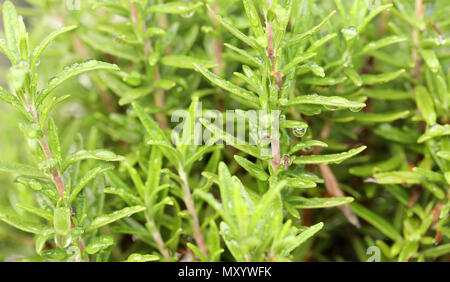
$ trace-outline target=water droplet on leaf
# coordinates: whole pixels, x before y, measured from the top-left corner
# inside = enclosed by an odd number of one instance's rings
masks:
[[[293,131],[294,136],[299,137],[301,137],[306,133],[307,129],[305,128],[294,128]]]
[[[349,27],[342,29],[341,31],[346,41],[350,41],[355,38],[358,34],[358,30],[353,26],[349,26]]]
[[[351,106],[350,111],[354,112],[358,112],[361,111],[362,107],[352,107]]]

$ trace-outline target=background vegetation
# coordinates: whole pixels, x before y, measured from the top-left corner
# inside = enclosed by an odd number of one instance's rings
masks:
[[[449,0],[217,0],[193,1],[115,0],[104,1],[28,0],[2,3],[4,27],[0,46],[5,62],[1,68],[0,115],[0,261],[369,261],[447,261],[450,257],[449,195],[450,173],[450,141]],[[205,110],[261,110],[267,113],[264,125],[280,118],[280,130],[262,136],[253,130],[255,121],[248,121],[248,135],[259,141],[257,145],[235,145],[231,136],[222,137],[229,145],[186,145],[194,139],[189,130],[199,126],[219,137],[221,130],[205,119],[188,122],[180,132],[173,130],[178,124],[170,118],[177,110],[184,109],[193,117],[200,101]],[[269,114],[279,110],[280,117]]]

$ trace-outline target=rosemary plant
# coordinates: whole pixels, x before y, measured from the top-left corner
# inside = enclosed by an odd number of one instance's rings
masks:
[[[202,1],[124,0],[93,1],[29,0],[15,6],[9,0],[2,3],[4,25],[0,49],[10,63],[1,64],[2,78],[0,113],[0,185],[0,260],[29,261],[335,261],[446,261],[450,255],[449,200],[450,169],[449,86],[449,0],[331,0],[206,0]]]

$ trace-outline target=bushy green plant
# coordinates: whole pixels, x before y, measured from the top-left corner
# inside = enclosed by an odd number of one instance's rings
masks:
[[[450,92],[448,25],[449,1],[395,0],[391,1],[237,0],[180,1],[124,0],[95,1],[32,1],[18,9],[24,20],[10,1],[3,3],[4,37],[0,47],[12,65],[3,73],[9,87],[0,88],[2,129],[0,175],[0,226],[0,259],[36,261],[351,261],[422,261],[447,260],[450,253],[450,230],[448,226],[450,170],[449,110]],[[229,129],[238,129],[238,136],[229,133]]]

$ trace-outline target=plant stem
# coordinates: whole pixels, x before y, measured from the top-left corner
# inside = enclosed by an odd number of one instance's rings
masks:
[[[214,68],[214,74],[219,75],[223,67],[223,62],[222,57],[223,47],[222,48],[223,43],[222,40],[221,40],[216,37],[214,37],[215,57],[216,62],[218,63],[218,67]],[[218,28],[217,20],[215,18],[208,10],[208,14],[215,28]],[[215,12],[213,13],[219,14],[219,10],[216,2],[215,1],[211,8]]]
[[[153,238],[157,244],[159,250],[161,254],[162,254],[166,261],[170,261],[170,256],[168,252],[164,246],[164,242],[160,233],[156,227],[154,220],[150,219],[146,213],[147,221],[151,229],[152,234]],[[162,109],[165,107],[164,91],[159,88],[156,91],[154,99],[156,106]],[[156,116],[158,123],[163,130],[168,129],[168,124],[166,116],[162,113],[158,113]],[[138,11],[134,3],[130,2],[131,14],[133,23],[137,28],[138,22]],[[144,39],[144,56],[147,57],[152,50],[152,45],[148,37]],[[155,67],[154,74],[154,81],[157,81],[161,79],[158,67]],[[147,29],[144,21],[142,24],[142,34],[145,34]],[[164,20],[160,18],[160,25],[164,25]]]
[[[422,67],[421,69],[420,57],[418,52],[419,46],[420,48],[419,30],[416,28],[414,28],[412,33],[413,41],[414,46],[412,55],[414,64],[414,71],[413,75],[416,81],[416,83],[418,83],[421,75]],[[416,15],[415,15],[417,20],[421,20],[423,17],[423,5],[422,0],[415,0],[415,9]]]
[[[272,23],[268,22],[266,22],[267,41],[267,45],[268,45],[267,49],[267,53],[269,58],[271,62],[271,67],[272,71],[274,71],[275,65],[275,58],[273,42],[273,30]]]
[[[165,105],[165,94],[162,89],[158,88],[154,96],[155,105],[160,109],[164,109]],[[158,123],[163,130],[167,130],[169,128],[167,118],[163,112],[155,114],[158,122]],[[138,29],[138,22],[139,14],[137,9],[134,3],[130,1],[131,14],[133,23]],[[147,36],[144,40],[144,56],[147,57],[152,50],[152,44]],[[156,66],[154,70],[154,74],[153,76],[155,82],[161,79],[158,67]],[[141,33],[143,36],[146,32],[146,27],[145,22],[142,23]]]
[[[273,158],[271,163],[274,174],[277,170],[281,163],[281,154],[279,136],[279,132],[271,132],[271,144],[272,154]],[[273,123],[274,122],[278,123],[279,117],[279,113],[277,110],[277,116],[272,118],[275,120],[271,122]],[[279,131],[278,127],[273,128],[272,126],[271,131],[275,129]]]
[[[164,244],[164,242],[160,233],[156,226],[155,222],[149,218],[148,214],[146,213],[145,215],[149,226],[151,230],[153,238],[157,244],[159,251],[163,256],[166,261],[170,261],[170,257],[169,253],[165,247]]]
[[[51,168],[52,176],[52,181],[56,187],[58,191],[60,197],[63,201],[64,199],[65,187],[63,178],[60,173],[56,167],[52,166]],[[45,134],[38,141],[44,154],[47,159],[52,159],[53,157],[50,149]],[[29,101],[29,107],[28,111],[32,116],[35,124],[38,128],[42,128],[41,127],[38,115],[36,110],[34,106]],[[81,252],[83,252],[85,247],[83,240],[79,236],[78,241]],[[71,217],[71,230],[75,227]],[[86,260],[90,260],[87,257]]]
[[[64,199],[64,195],[65,189],[63,180],[61,175],[58,170],[54,167],[52,165],[51,169],[52,175],[52,180],[55,185],[57,189],[61,199]],[[52,159],[53,157],[50,149],[45,135],[44,135],[39,139],[39,143],[44,154],[47,159]],[[34,107],[35,106],[29,105],[29,112],[32,116],[35,124],[38,128],[42,128],[41,127],[39,120],[38,115]]]
[[[270,60],[271,64],[271,70],[272,72],[268,74],[269,79],[270,83],[270,90],[273,87],[277,87],[272,81],[272,77],[275,73],[275,59],[273,39],[273,28],[272,23],[266,20],[267,46],[267,55]],[[272,156],[273,158],[271,162],[273,172],[275,174],[281,162],[280,149],[279,132],[271,132],[271,144]],[[273,118],[272,122],[278,122],[279,118],[279,112],[277,112],[277,116]],[[272,1],[267,1],[269,10],[272,4]],[[278,81],[280,88],[282,88],[282,82]],[[269,91],[272,92],[272,90]],[[269,96],[270,98],[270,93]]]
[[[201,235],[201,230],[198,217],[196,213],[195,207],[192,198],[191,189],[190,191],[189,185],[186,174],[183,168],[182,169],[181,165],[178,171],[179,175],[183,182],[184,200],[187,208],[189,212],[193,219],[193,221],[192,226],[193,224],[194,237],[199,248],[202,253],[206,256],[208,256],[204,239],[202,233]]]

